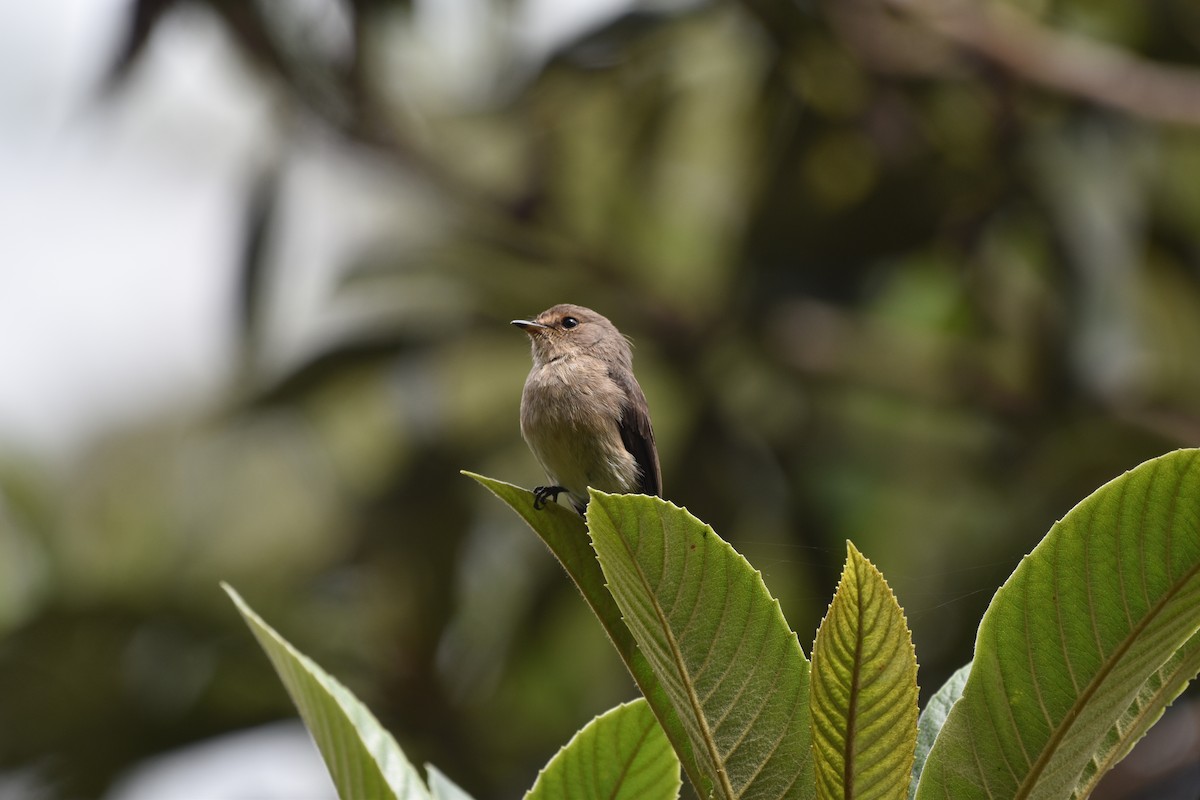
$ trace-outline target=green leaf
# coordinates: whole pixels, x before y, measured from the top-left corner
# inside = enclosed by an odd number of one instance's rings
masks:
[[[342,685],[286,641],[254,612],[231,586],[222,584],[266,653],[293,700],[324,758],[341,800],[390,800],[430,800],[430,796],[414,767],[410,764],[393,738],[378,722],[365,706]]]
[[[837,591],[816,636],[812,660],[811,702],[817,797],[850,800],[860,798],[905,798],[910,780],[916,742],[918,695],[916,679],[917,667],[911,636],[901,609],[881,573],[848,542],[848,556]]]
[[[937,798],[1066,798],[1093,785],[1132,745],[1197,671],[1194,637],[1200,625],[1200,452],[1188,449],[1151,460],[1095,491],[1057,523],[996,594],[980,625],[971,674],[928,758],[917,793],[918,800]]]
[[[794,634],[756,571],[710,528],[674,504],[642,495],[610,495],[592,490],[587,517],[594,547],[610,589],[630,629],[682,722],[701,768],[718,798],[814,798],[808,703],[809,665]]]
[[[532,493],[514,485],[464,471],[465,475],[477,481],[510,506],[544,542],[565,569],[599,620],[640,690],[646,698],[679,757],[685,772],[700,797],[706,797],[710,789],[693,756],[691,743],[678,716],[622,618],[620,610],[605,585],[605,579],[589,540],[584,522],[576,513],[556,504],[550,504],[539,510],[534,509]]]
[[[918,782],[929,753],[953,706],[961,696],[971,669],[971,662],[957,670],[927,702],[918,719],[916,749],[908,795],[911,800],[915,798]]]
[[[526,800],[555,800],[559,798],[579,798],[583,800],[673,800],[678,797],[681,785],[679,761],[647,702],[642,698],[630,703],[621,705],[595,718],[576,734],[551,760],[539,775],[533,787],[526,795]]]
[[[1093,759],[1085,766],[1083,776],[1072,798],[1087,798],[1107,771],[1122,759],[1162,715],[1168,705],[1181,693],[1200,670],[1200,634],[1196,634],[1168,660],[1141,688],[1135,700],[1108,733],[1103,744]]]

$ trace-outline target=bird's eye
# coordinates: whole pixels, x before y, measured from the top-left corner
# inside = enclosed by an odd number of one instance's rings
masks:
[[[576,327],[579,323],[577,319],[573,317],[568,316],[563,319],[561,324],[563,328],[570,329]]]

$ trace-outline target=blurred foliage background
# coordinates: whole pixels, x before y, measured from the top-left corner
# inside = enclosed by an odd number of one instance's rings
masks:
[[[808,651],[851,538],[886,574],[913,626],[924,697],[971,655],[974,628],[993,591],[1057,518],[1098,485],[1152,456],[1200,441],[1200,10],[1192,1],[729,0],[632,6],[544,53],[523,44],[517,0],[458,2],[469,45],[461,54],[432,53],[417,34],[438,4],[380,0],[294,3],[138,0],[120,7],[121,44],[97,80],[97,105],[120,104],[165,26],[215,25],[236,54],[233,67],[267,110],[277,146],[246,179],[243,249],[216,269],[237,274],[229,315],[237,355],[220,397],[147,417],[98,437],[64,470],[0,451],[0,770],[34,772],[42,797],[93,798],[148,755],[294,714],[269,666],[216,583],[231,581],[266,619],[365,699],[416,761],[430,760],[480,798],[516,797],[578,726],[634,691],[598,626],[554,562],[510,511],[457,471],[465,468],[531,487],[543,478],[519,437],[517,414],[529,345],[507,322],[565,300],[597,308],[636,341],[635,365],[653,411],[667,497],[711,524],[760,569]],[[340,184],[354,203],[352,243],[319,290],[321,314],[281,332],[280,310],[301,280],[291,262],[302,249],[314,170]],[[1168,714],[1176,747],[1148,761],[1137,754],[1104,788],[1104,797],[1167,797],[1164,780],[1198,779],[1200,715]]]

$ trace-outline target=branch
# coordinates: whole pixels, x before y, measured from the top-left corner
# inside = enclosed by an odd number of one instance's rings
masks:
[[[946,71],[948,46],[983,58],[1026,81],[1062,93],[1072,95],[1155,122],[1200,126],[1200,71],[1153,62],[1095,40],[1047,28],[1009,4],[961,0],[858,0],[851,2],[835,2],[830,15],[851,44],[860,48],[870,64],[882,70],[927,73]],[[897,36],[906,21],[916,28],[905,36]],[[922,30],[936,40],[921,47]]]

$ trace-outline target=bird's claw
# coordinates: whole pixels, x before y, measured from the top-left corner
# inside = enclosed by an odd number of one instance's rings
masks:
[[[544,508],[548,499],[556,503],[558,495],[565,490],[565,487],[559,486],[538,486],[533,489],[534,499],[533,506],[535,510],[540,510]]]

